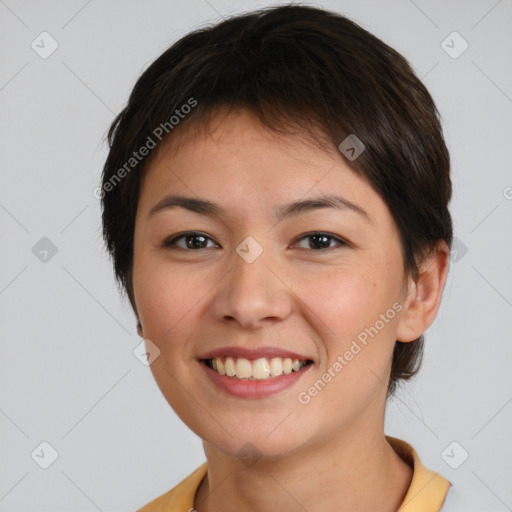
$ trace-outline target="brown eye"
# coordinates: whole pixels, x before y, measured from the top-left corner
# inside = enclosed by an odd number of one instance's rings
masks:
[[[171,238],[163,243],[163,247],[175,247],[187,250],[187,249],[194,250],[209,248],[211,248],[207,246],[209,240],[212,241],[212,239],[204,234],[199,232],[187,232]]]
[[[344,240],[338,237],[328,233],[314,232],[303,236],[298,240],[308,240],[306,246],[299,247],[306,249],[321,250],[331,249],[337,246],[330,246],[333,241],[339,246],[344,246],[349,245]]]

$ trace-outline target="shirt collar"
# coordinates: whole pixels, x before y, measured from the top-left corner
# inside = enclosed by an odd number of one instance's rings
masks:
[[[407,493],[399,509],[399,512],[439,512],[445,498],[451,483],[438,473],[428,469],[423,465],[417,453],[412,446],[402,440],[389,436],[385,436],[389,443],[401,458],[413,468],[413,476]]]
[[[408,490],[398,512],[439,512],[451,483],[438,473],[430,470],[423,466],[417,453],[410,444],[397,438],[385,436],[388,442],[402,459],[413,468],[413,476]],[[184,511],[193,510],[195,495],[202,481],[207,473],[207,462],[205,462],[174,488],[142,508],[137,512],[161,512],[175,510]]]

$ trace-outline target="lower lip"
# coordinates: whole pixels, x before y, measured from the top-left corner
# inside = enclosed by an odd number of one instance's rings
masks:
[[[220,388],[230,394],[237,397],[250,399],[263,398],[277,393],[291,386],[304,376],[314,364],[312,362],[298,371],[264,380],[244,380],[222,375],[210,368],[204,361],[200,361],[200,364],[212,382]]]

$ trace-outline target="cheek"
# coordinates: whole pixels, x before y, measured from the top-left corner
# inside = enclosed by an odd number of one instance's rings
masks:
[[[392,304],[397,293],[397,289],[392,280],[386,277],[377,269],[370,271],[366,268],[351,267],[328,273],[311,275],[307,278],[297,282],[299,291],[298,295],[310,311],[311,320],[317,317],[316,324],[320,321],[324,323],[324,330],[343,337],[355,335],[363,328],[377,320],[380,314],[385,312]]]
[[[398,275],[391,267],[386,274],[381,268],[365,266],[357,267],[356,265],[321,276],[313,276],[302,282],[299,295],[305,304],[303,314],[321,337],[320,349],[323,354],[324,366],[323,371],[327,370],[339,357],[343,358],[343,373],[352,383],[366,378],[371,367],[378,375],[384,375],[396,340],[396,329],[399,305],[397,299],[399,295]]]
[[[138,312],[147,337],[152,337],[163,342],[167,339],[174,337],[176,332],[180,330],[181,325],[186,323],[186,315],[194,315],[194,308],[200,307],[201,300],[205,292],[204,287],[199,286],[195,274],[185,270],[181,265],[170,265],[164,262],[159,262],[141,257],[134,264],[134,291]]]

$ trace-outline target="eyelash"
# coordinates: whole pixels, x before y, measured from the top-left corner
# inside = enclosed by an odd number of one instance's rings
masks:
[[[192,236],[200,236],[212,241],[212,239],[204,233],[195,231],[188,231],[190,232],[185,232],[172,237],[163,242],[162,246],[165,248],[173,248],[173,246],[186,251],[198,251],[202,249],[207,249],[210,247],[194,249],[185,248],[176,246],[178,240]],[[314,231],[314,232],[307,233],[302,235],[297,239],[298,241],[320,235],[338,242],[338,246],[350,246],[349,242],[339,237],[327,232]],[[337,247],[326,247],[328,248],[313,249],[309,248],[305,250],[311,250],[317,252],[322,252],[334,249]]]

